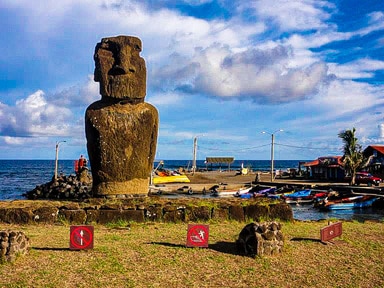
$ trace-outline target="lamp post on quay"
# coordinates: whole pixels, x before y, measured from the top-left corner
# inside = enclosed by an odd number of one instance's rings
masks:
[[[272,133],[270,133],[265,131],[261,132],[264,134],[268,134],[271,135],[271,182],[275,181],[274,180],[274,144],[275,134],[279,132],[283,132],[284,130],[282,129],[278,129],[280,130],[277,130]]]
[[[58,167],[58,156],[59,144],[62,143],[66,142],[65,140],[63,141],[58,141],[56,142],[55,151],[55,164],[54,177],[54,181],[57,181]]]
[[[198,145],[197,143],[198,137],[205,136],[205,134],[198,134],[200,135],[196,135],[193,139],[193,152],[192,169],[192,174],[193,176],[197,169],[197,153]]]

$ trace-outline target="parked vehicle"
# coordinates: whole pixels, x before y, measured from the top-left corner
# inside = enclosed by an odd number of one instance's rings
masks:
[[[382,181],[382,179],[378,177],[376,177],[371,174],[367,172],[357,172],[356,175],[355,181],[356,185],[365,184],[366,184],[369,186],[376,185],[374,186],[379,186],[379,185]],[[351,176],[346,176],[345,179],[347,181],[351,181]]]

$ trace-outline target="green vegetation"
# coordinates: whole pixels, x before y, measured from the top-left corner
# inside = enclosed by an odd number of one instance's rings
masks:
[[[356,129],[354,128],[351,130],[346,130],[338,134],[338,137],[341,138],[344,144],[343,151],[344,155],[343,156],[343,161],[344,167],[347,173],[351,175],[350,185],[355,185],[356,172],[365,166],[368,160],[363,156],[362,146],[358,143],[358,139],[355,136]]]
[[[326,245],[319,242],[320,229],[328,225],[327,221],[319,222],[301,222],[283,223],[283,232],[286,240],[283,254],[270,257],[254,258],[237,255],[234,243],[245,223],[227,221],[225,222],[210,222],[210,231],[209,248],[186,248],[187,224],[151,223],[140,224],[134,223],[121,223],[103,226],[99,225],[94,226],[94,248],[90,250],[74,251],[69,250],[69,225],[2,225],[2,229],[22,231],[30,238],[32,249],[27,255],[19,257],[14,263],[7,263],[0,265],[0,287],[232,287],[384,287],[384,262],[382,258],[384,251],[384,223],[366,222],[343,222],[343,232],[341,237],[333,239],[334,244]]]

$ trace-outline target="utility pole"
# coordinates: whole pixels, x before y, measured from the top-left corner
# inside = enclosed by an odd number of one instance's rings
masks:
[[[193,155],[192,170],[192,174],[193,176],[196,171],[197,166],[196,162],[197,154],[197,136],[194,137],[193,146]]]
[[[275,133],[279,132],[283,132],[284,130],[282,129],[280,129],[276,131],[272,133],[271,133],[264,131],[261,133],[266,134],[270,134],[271,136],[271,173],[271,182],[275,181],[274,180],[274,149]]]
[[[58,158],[59,144],[67,141],[58,141],[56,142],[55,151],[55,164],[54,177],[54,181],[57,181],[58,167]]]

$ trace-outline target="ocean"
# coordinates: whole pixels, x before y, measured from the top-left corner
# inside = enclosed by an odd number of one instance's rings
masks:
[[[33,189],[38,185],[44,184],[50,181],[54,175],[55,164],[55,160],[0,160],[0,201],[7,201],[25,199],[22,194]],[[300,206],[292,206],[294,214],[294,218],[298,220],[340,219],[357,220],[362,220],[377,219],[384,220],[384,215],[371,209],[357,210],[350,211],[320,212],[312,208],[312,205],[302,205]],[[225,164],[212,166],[206,165],[204,160],[197,160],[197,169],[232,170],[239,170],[242,166],[250,168],[255,171],[270,171],[270,160],[236,160],[229,167]],[[164,160],[163,167],[170,170],[177,170],[181,167],[191,170],[192,160]],[[274,168],[280,170],[284,171],[290,168],[298,169],[300,160],[274,160]],[[74,174],[74,164],[75,160],[58,160],[58,174],[62,173],[66,175]],[[154,168],[158,165],[160,161],[155,161]]]
[[[22,194],[33,189],[38,185],[46,183],[50,181],[54,175],[55,164],[55,160],[0,160],[0,200],[9,200],[24,199]],[[270,167],[270,161],[266,160],[235,160],[229,168],[232,170],[238,170],[241,166],[248,167],[258,171],[269,171]],[[163,167],[170,170],[176,170],[182,167],[186,169],[191,169],[192,164],[192,160],[165,160]],[[74,160],[58,160],[58,174],[62,173],[65,175],[75,174],[74,169]],[[299,161],[295,160],[277,160],[273,162],[276,169],[297,168]],[[197,169],[206,169],[207,167],[203,160],[197,160]],[[214,165],[211,169],[228,169],[228,165]],[[155,161],[154,166],[158,165],[159,161]]]

